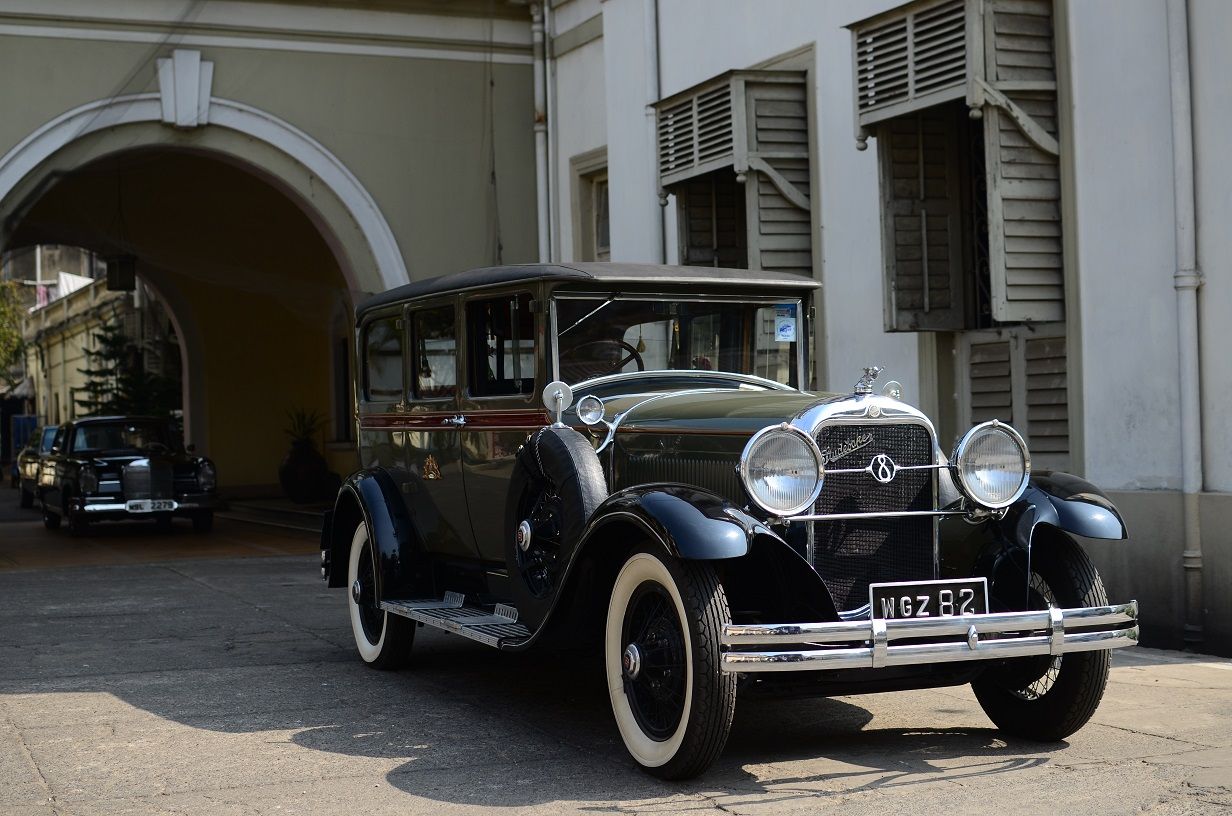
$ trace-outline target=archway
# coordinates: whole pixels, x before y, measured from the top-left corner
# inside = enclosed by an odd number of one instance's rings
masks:
[[[186,431],[191,439],[217,459],[225,484],[237,493],[269,491],[288,441],[282,432],[288,410],[316,411],[329,421],[322,434],[336,470],[344,471],[353,464],[344,389],[349,390],[346,353],[354,303],[365,295],[408,280],[399,251],[375,204],[343,166],[304,134],[245,106],[212,99],[210,126],[187,131],[171,129],[155,119],[156,95],[82,107],[49,123],[0,159],[0,209],[6,248],[55,241],[83,245],[101,253],[136,255],[138,274],[168,307],[184,353]]]

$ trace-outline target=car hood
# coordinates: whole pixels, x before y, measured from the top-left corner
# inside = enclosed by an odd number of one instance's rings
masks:
[[[662,393],[621,396],[605,400],[605,415],[608,420],[620,414],[619,431],[652,431],[691,433],[746,433],[750,435],[769,425],[789,421],[812,406],[849,398],[849,395],[792,391],[749,391],[729,389],[702,389]]]

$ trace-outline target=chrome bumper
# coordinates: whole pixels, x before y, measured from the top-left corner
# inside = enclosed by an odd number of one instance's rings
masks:
[[[1062,654],[1072,652],[1121,648],[1136,645],[1139,637],[1137,601],[1110,606],[985,614],[959,617],[752,625],[730,624],[724,627],[721,669],[734,673],[874,668]],[[948,638],[934,642],[893,645],[894,640]],[[745,647],[777,644],[784,648],[773,650],[750,650]]]
[[[70,508],[74,512],[83,512],[87,514],[110,514],[119,513],[128,514],[136,518],[158,515],[154,513],[129,513],[126,500],[112,501],[105,499],[89,498],[83,503],[79,500],[74,500]],[[183,499],[174,499],[176,505],[173,510],[164,512],[178,513],[186,511],[207,510],[218,509],[220,504],[216,497],[205,494],[198,495],[194,494]]]

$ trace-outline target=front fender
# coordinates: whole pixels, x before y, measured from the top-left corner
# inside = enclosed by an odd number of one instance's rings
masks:
[[[323,534],[323,547],[329,542],[328,587],[345,586],[347,564],[352,537],[360,520],[364,521],[377,554],[379,566],[376,577],[377,599],[389,597],[410,597],[425,589],[424,583],[428,580],[415,529],[394,480],[383,469],[366,469],[352,474],[340,487],[333,511],[327,517],[327,527]]]
[[[755,536],[762,534],[775,535],[762,522],[713,493],[681,484],[653,484],[627,488],[611,495],[596,510],[582,538],[582,544],[609,523],[632,521],[652,535],[673,555],[684,559],[707,560],[736,558],[748,553]]]
[[[1111,501],[1098,487],[1076,476],[1062,472],[1042,471],[1032,475],[1028,488],[1021,499],[1010,509],[1002,523],[1008,536],[1022,544],[1029,544],[1035,527],[1040,524],[1047,524],[1069,533],[1091,538],[1122,540],[1128,538],[1127,529],[1119,512]]]

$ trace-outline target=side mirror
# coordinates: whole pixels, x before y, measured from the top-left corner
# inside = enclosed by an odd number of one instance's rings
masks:
[[[50,450],[50,455],[61,455],[62,451],[61,447],[57,445],[53,445]]]

